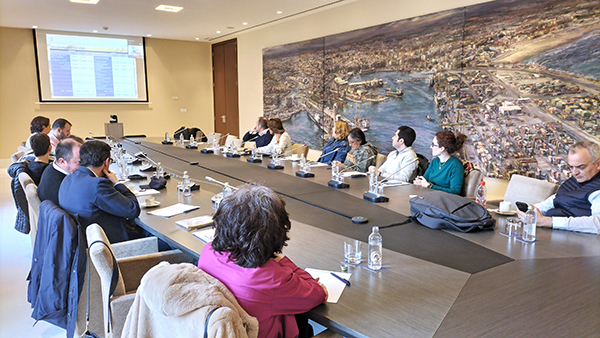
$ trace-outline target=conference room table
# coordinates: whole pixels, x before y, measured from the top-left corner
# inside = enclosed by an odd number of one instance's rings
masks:
[[[384,203],[371,203],[362,198],[368,187],[368,177],[346,178],[349,189],[333,189],[326,184],[331,178],[330,166],[313,167],[313,178],[297,178],[298,162],[283,160],[284,170],[271,170],[266,167],[272,161],[266,156],[261,163],[246,163],[247,156],[228,158],[220,154],[204,154],[197,150],[161,144],[159,139],[124,139],[121,146],[131,153],[143,153],[155,162],[161,162],[166,172],[178,177],[185,170],[200,187],[191,197],[184,197],[177,193],[178,178],[173,177],[155,198],[164,207],[180,202],[201,207],[191,212],[167,218],[147,214],[153,209],[144,209],[136,222],[148,231],[197,259],[205,243],[182,227],[175,225],[175,221],[214,213],[211,199],[222,188],[205,180],[206,175],[234,186],[249,182],[257,182],[269,186],[283,197],[292,222],[288,244],[282,252],[300,267],[339,271],[344,259],[343,242],[348,239],[362,240],[363,262],[359,267],[349,266],[351,286],[345,288],[338,302],[321,304],[306,314],[312,320],[346,337],[499,337],[522,336],[551,337],[600,337],[600,236],[538,228],[536,243],[528,244],[503,236],[505,217],[492,213],[498,221],[494,230],[469,233],[429,229],[415,222],[393,227],[410,216],[410,197],[429,190],[409,184],[385,188],[384,193],[390,200]],[[384,269],[375,273],[365,269],[368,234],[375,225],[382,227]],[[369,219],[364,225],[351,222],[354,215]]]

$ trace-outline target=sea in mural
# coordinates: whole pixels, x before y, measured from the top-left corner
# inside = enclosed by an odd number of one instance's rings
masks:
[[[391,139],[400,125],[406,125],[412,127],[417,132],[417,138],[413,147],[415,151],[430,158],[430,145],[436,132],[441,129],[437,125],[436,105],[433,98],[434,92],[430,87],[428,81],[424,80],[398,83],[398,79],[409,79],[409,76],[395,72],[378,72],[369,74],[352,76],[348,82],[359,82],[367,80],[380,79],[384,80],[384,85],[374,90],[375,94],[384,95],[387,88],[399,88],[404,92],[402,97],[390,97],[381,102],[353,102],[349,101],[345,107],[336,109],[341,118],[351,122],[360,119],[368,122],[369,126],[365,133],[367,140],[376,146],[380,152],[386,154],[393,150]],[[309,117],[306,111],[302,111],[289,119],[285,124],[286,128],[293,131],[292,136],[293,142],[307,144],[314,149],[320,149],[327,140],[321,139],[323,134],[318,124]],[[432,76],[429,74],[416,74],[418,78]]]

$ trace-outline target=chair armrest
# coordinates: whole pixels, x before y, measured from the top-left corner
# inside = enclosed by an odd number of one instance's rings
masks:
[[[114,254],[117,259],[154,253],[158,252],[158,239],[153,236],[152,237],[148,237],[111,244]]]
[[[194,259],[178,250],[171,250],[169,251],[159,252],[145,255],[123,258],[118,260],[119,267],[125,286],[126,292],[135,291],[139,286],[143,275],[151,268],[163,261],[166,261],[173,264],[184,262],[193,263]]]
[[[113,337],[121,337],[121,336],[127,316],[134,301],[136,293],[132,292],[124,295],[111,298],[110,304],[112,313],[112,319]]]

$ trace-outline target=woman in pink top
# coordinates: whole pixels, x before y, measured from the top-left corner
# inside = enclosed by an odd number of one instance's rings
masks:
[[[288,238],[287,234],[291,227],[284,201],[271,189],[258,185],[245,185],[221,201],[220,205],[214,216],[216,230],[213,242],[205,245],[198,262],[198,267],[219,280],[227,286],[236,297],[241,306],[252,316],[259,320],[259,337],[299,337],[299,330],[295,315],[305,312],[326,301],[327,292],[324,286],[288,259],[279,255]]]

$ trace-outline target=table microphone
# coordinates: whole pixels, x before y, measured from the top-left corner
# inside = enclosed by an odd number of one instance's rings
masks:
[[[349,184],[342,182],[336,181],[332,179],[328,182],[328,186],[337,189],[344,189],[349,188]],[[356,166],[372,159],[377,156],[375,155],[372,156],[349,167],[345,169],[338,172],[338,177],[344,172]],[[331,165],[335,165],[337,164],[333,164]]]
[[[397,170],[387,176],[383,179],[374,183],[376,188],[375,191],[372,191],[372,187],[369,185],[369,191],[363,194],[363,199],[374,203],[387,202],[389,201],[389,198],[383,195],[378,193],[378,189],[381,184],[397,173],[403,170],[410,165],[418,161],[417,157]]]
[[[204,149],[201,150],[201,153],[212,153],[216,150],[214,149],[210,150],[208,149],[209,143],[207,142]],[[230,135],[230,133],[226,133],[228,134],[223,135],[216,139],[216,141],[218,141],[225,137]],[[213,144],[215,140],[213,138]]]
[[[229,183],[227,182],[222,182],[215,179],[211,177],[207,176],[205,176],[205,180],[209,182],[212,182],[218,184],[219,186],[233,188],[231,189],[238,190],[239,188],[229,185]]]

